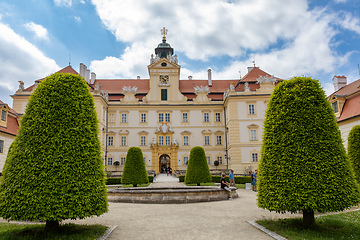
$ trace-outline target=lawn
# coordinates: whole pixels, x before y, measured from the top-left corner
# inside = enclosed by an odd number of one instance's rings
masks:
[[[93,240],[98,238],[102,236],[106,232],[107,228],[106,226],[98,225],[84,225],[68,224],[60,225],[59,231],[48,233],[44,231],[45,224],[27,224],[5,223],[0,223],[0,239],[5,240],[15,240],[13,239],[22,240],[59,240],[63,239],[76,240]]]
[[[317,226],[312,229],[304,229],[302,226],[302,219],[298,218],[282,219],[274,221],[270,220],[265,220],[257,221],[257,223],[278,234],[290,240],[311,239],[315,240],[318,239],[324,240],[337,239],[360,239],[360,211],[354,211],[350,212],[319,216],[315,219]]]

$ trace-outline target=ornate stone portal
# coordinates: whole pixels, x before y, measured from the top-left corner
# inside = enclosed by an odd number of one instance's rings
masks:
[[[152,170],[156,172],[156,173],[160,173],[160,168],[163,168],[164,166],[172,168],[173,171],[178,169],[178,144],[173,136],[174,132],[171,127],[166,123],[168,122],[163,122],[157,129],[155,133],[156,135],[156,139],[154,138],[151,144],[152,156]]]

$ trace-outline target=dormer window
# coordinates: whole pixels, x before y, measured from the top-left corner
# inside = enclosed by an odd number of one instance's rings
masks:
[[[1,119],[2,121],[6,121],[7,113],[5,110],[2,110]]]
[[[336,101],[332,103],[332,107],[333,107],[335,113],[339,112],[338,111],[338,105],[337,101]]]

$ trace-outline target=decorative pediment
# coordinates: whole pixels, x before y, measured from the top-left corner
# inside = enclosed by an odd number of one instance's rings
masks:
[[[258,128],[259,126],[255,124],[251,124],[251,125],[246,126],[250,129]]]
[[[197,96],[193,101],[196,103],[206,103],[211,102],[211,99],[207,96],[209,93],[209,86],[198,86],[194,87],[195,92]]]
[[[154,132],[157,133],[164,133],[162,134],[169,133],[174,133],[174,132],[171,127],[170,125],[169,125],[165,122],[163,122],[162,125],[158,126],[156,131]]]
[[[108,135],[114,135],[117,134],[113,131],[110,131],[109,130]]]
[[[260,88],[256,90],[256,92],[261,93],[272,93],[273,90],[275,86],[276,81],[277,81],[276,77],[272,76],[260,76],[260,77],[256,79],[258,84],[260,84]]]
[[[205,134],[211,134],[213,132],[210,130],[204,130],[200,133]]]
[[[124,86],[123,89],[124,98],[121,99],[121,102],[126,103],[137,103],[138,101],[138,100],[135,96],[136,93],[138,88],[135,85],[134,87],[128,86]]]
[[[119,133],[119,135],[128,135],[129,133],[129,131],[127,130],[120,130]]]
[[[219,130],[213,133],[216,135],[223,135],[224,133],[225,132]]]
[[[181,135],[190,135],[191,133],[191,132],[184,130],[186,131],[181,132]]]
[[[143,131],[137,133],[140,135],[148,135],[149,133],[143,130]]]

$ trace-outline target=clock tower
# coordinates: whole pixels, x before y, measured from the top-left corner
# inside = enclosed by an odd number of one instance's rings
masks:
[[[179,90],[180,67],[178,64],[177,55],[174,55],[174,51],[170,44],[166,42],[167,29],[164,28],[160,30],[163,36],[162,41],[155,50],[155,57],[152,53],[148,68],[150,79],[149,83],[150,87],[149,92],[146,97],[146,101],[152,102],[163,103],[173,103],[181,101],[186,101],[186,97],[181,94]]]

